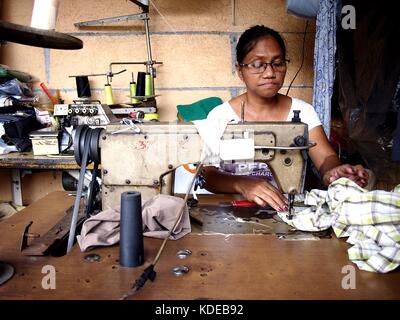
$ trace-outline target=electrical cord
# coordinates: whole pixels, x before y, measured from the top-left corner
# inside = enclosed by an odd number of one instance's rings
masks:
[[[64,154],[68,152],[72,146],[73,144],[73,138],[72,136],[64,126],[62,126],[62,129],[61,129],[63,133],[65,133],[68,137],[68,143],[67,147],[63,150],[62,149],[61,154]],[[60,139],[60,148],[61,146],[61,142],[62,142],[61,140],[63,139]]]
[[[302,57],[301,64],[295,75],[290,83],[286,93],[286,97],[287,96],[289,92],[294,81],[302,68],[304,63],[305,51],[305,40],[309,21],[307,19],[306,23],[303,37],[302,52]]]
[[[131,289],[119,299],[121,300],[125,300],[133,295],[142,288],[149,278],[153,282],[157,274],[154,270],[155,266],[159,260],[164,249],[168,241],[170,236],[177,226],[183,215],[184,209],[187,203],[188,198],[191,190],[192,190],[194,182],[201,171],[203,164],[200,162],[197,167],[196,171],[188,188],[185,196],[183,204],[180,209],[178,217],[175,222],[168,234],[165,238],[156,256],[153,261],[149,266],[145,268],[143,272],[140,276],[134,283]]]

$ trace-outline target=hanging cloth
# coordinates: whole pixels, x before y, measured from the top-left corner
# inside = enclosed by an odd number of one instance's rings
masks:
[[[331,101],[335,77],[335,63],[336,41],[336,20],[338,0],[320,0],[316,23],[316,29],[314,55],[314,75],[313,98],[313,105],[323,125],[326,134],[329,138],[331,115]]]

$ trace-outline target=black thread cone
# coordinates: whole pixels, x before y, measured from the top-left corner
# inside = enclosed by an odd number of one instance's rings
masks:
[[[144,72],[138,72],[137,80],[136,95],[137,96],[145,96],[145,79],[146,73]]]
[[[140,192],[124,192],[121,196],[121,208],[120,231],[120,256],[119,261],[121,266],[128,267],[136,267],[142,265],[144,262],[144,254],[143,231],[142,221],[141,198]]]

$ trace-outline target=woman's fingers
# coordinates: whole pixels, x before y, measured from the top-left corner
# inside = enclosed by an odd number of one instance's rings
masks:
[[[333,170],[334,173],[337,178],[343,177],[347,177],[355,175],[356,173],[352,166],[345,164],[346,165],[342,165],[335,168]]]
[[[255,197],[251,200],[254,202],[258,205],[262,207],[265,207],[268,203],[264,201],[264,200],[257,196],[253,196]]]
[[[273,208],[278,211],[283,211],[287,210],[287,200],[278,189],[266,181],[261,179],[256,179],[253,178],[249,179],[244,179],[241,184],[239,189],[242,194],[248,201],[252,201],[256,203],[261,206],[265,206],[268,204]]]
[[[357,172],[356,171],[351,165],[344,165],[343,168],[344,172],[348,174],[353,175]]]
[[[365,187],[368,183],[369,176],[367,171],[360,165],[353,166],[346,164],[345,164],[332,169],[331,170],[328,174],[328,180],[329,184],[342,177],[345,177],[353,181],[362,187]]]
[[[356,171],[358,176],[361,178],[368,180],[369,179],[369,175],[367,171],[364,167],[360,165],[357,165],[354,167]]]
[[[260,183],[253,189],[249,193],[243,194],[249,201],[253,201],[260,206],[264,206],[269,205],[277,211],[285,211],[287,207],[286,203],[286,199],[277,189],[272,186],[269,186],[267,183],[263,184]]]
[[[277,211],[285,211],[287,207],[287,199],[275,188],[271,185],[266,184],[262,186],[262,187],[258,192],[257,196],[261,198],[262,200],[266,202]]]
[[[273,188],[272,193],[273,191],[272,195],[275,202],[276,201],[280,208],[281,209],[283,209],[280,211],[286,211],[288,208],[288,201],[286,197],[278,190],[272,186],[271,187]]]

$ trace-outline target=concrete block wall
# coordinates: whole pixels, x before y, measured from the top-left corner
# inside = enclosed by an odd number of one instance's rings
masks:
[[[286,13],[286,0],[150,0],[150,28],[153,59],[164,62],[162,66],[157,66],[157,77],[155,81],[155,92],[160,95],[157,100],[161,120],[176,120],[176,105],[191,103],[200,99],[216,95],[225,101],[243,91],[244,87],[234,71],[235,47],[238,36],[248,27],[257,24],[263,24],[281,32],[288,46],[288,57],[291,61],[282,92],[286,93],[287,87],[300,66],[304,31],[306,20]],[[67,103],[77,98],[75,80],[70,75],[101,73],[107,72],[111,62],[126,61],[145,61],[147,57],[143,22],[133,20],[96,27],[76,28],[73,23],[141,12],[133,2],[125,0],[60,0],[60,6],[57,20],[56,31],[70,34],[83,40],[84,48],[80,50],[54,50],[33,47],[12,43],[2,46],[0,61],[11,68],[31,73],[36,79],[35,88],[42,81],[51,89],[59,89],[62,97]],[[313,52],[315,32],[315,20],[310,20],[305,42],[305,59],[303,67],[293,84],[289,95],[301,98],[311,103],[312,99],[313,71]],[[34,0],[3,0],[1,15],[2,20],[29,26]],[[128,69],[125,73],[115,76],[112,83],[116,103],[129,102],[129,84],[132,71],[136,77],[138,71],[144,71],[145,66],[113,66],[113,71]],[[92,98],[104,101],[103,87],[106,81],[105,77],[90,77]]]

